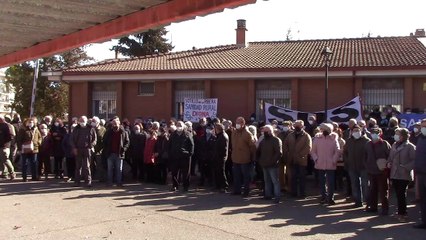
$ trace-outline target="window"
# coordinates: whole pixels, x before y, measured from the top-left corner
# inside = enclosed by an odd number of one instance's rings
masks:
[[[291,83],[289,80],[273,81],[268,81],[262,80],[256,82],[256,114],[257,120],[264,120],[265,116],[265,111],[264,107],[266,103],[282,107],[291,108]]]
[[[98,116],[99,118],[108,119],[116,115],[116,102],[117,96],[115,88],[115,83],[94,83],[92,86],[92,112],[94,116]]]
[[[404,84],[403,79],[382,79],[378,78],[376,79],[364,79],[363,82],[362,98],[363,108],[370,111],[376,106],[379,106],[381,109],[386,106],[390,105],[400,111],[402,110],[404,97]]]
[[[185,98],[198,99],[202,99],[205,97],[204,92],[204,83],[200,81],[201,82],[195,81],[187,81],[183,82],[176,82],[174,85],[174,97],[175,117],[178,119],[183,119],[184,109],[184,102]]]
[[[153,96],[155,93],[155,83],[153,82],[140,82],[139,85],[139,89],[138,94],[141,96]]]

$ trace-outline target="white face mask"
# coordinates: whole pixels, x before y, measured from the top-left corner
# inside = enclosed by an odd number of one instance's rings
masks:
[[[379,139],[379,135],[377,134],[371,134],[372,140],[375,141]]]
[[[152,137],[150,136],[152,135],[148,134],[146,136],[148,139]]]
[[[241,124],[236,124],[236,129],[241,129],[242,125],[241,127]]]
[[[355,139],[359,139],[361,136],[361,132],[360,132],[356,131],[358,132],[353,132],[352,135]]]
[[[27,125],[29,128],[33,128],[34,127],[34,123],[30,123]]]
[[[182,132],[183,131],[183,127],[176,127],[176,129],[178,132]]]
[[[418,133],[419,131],[419,129],[418,128],[414,128],[413,131],[414,133]]]
[[[426,127],[422,127],[421,129],[421,133],[425,136],[426,136]]]
[[[54,124],[57,128],[59,126],[59,122],[55,122]]]
[[[288,127],[284,127],[282,128],[284,132],[286,132],[290,129]]]
[[[98,126],[97,125],[97,123],[95,122],[91,122],[91,126],[94,127]]]
[[[86,123],[85,122],[81,122],[78,124],[82,127],[86,127]]]
[[[174,125],[170,126],[170,128],[171,131],[176,131],[177,129],[178,128]]]
[[[394,138],[395,142],[399,142],[400,140],[400,136],[398,135],[394,135]]]
[[[313,126],[314,122],[313,120],[309,120],[308,122],[311,126],[312,124]]]

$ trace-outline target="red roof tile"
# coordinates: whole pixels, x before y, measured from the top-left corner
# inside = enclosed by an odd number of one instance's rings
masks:
[[[250,43],[245,48],[234,45],[221,46],[174,53],[154,55],[137,58],[104,61],[96,64],[66,69],[65,72],[83,73],[148,71],[152,72],[177,71],[235,70],[271,69],[286,70],[314,70],[324,67],[324,62],[320,52],[327,45],[333,52],[331,63],[331,68],[391,68],[426,67],[426,47],[415,37],[381,37],[379,38],[337,39],[327,40],[311,40],[268,42],[256,42]]]

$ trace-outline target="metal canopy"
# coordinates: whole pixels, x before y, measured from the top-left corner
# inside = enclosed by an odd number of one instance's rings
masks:
[[[158,27],[219,11],[225,8],[232,8],[247,4],[256,2],[256,0],[134,0],[0,0],[0,67],[6,66],[41,57],[58,53],[93,42],[101,42],[133,33],[142,31],[152,28]]]

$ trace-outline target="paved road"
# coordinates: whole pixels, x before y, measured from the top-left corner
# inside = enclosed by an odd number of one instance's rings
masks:
[[[97,183],[93,189],[73,188],[71,184],[54,179],[47,182],[18,182],[0,181],[0,196],[2,207],[0,222],[2,229],[0,239],[198,239],[310,239],[376,239],[408,239],[417,240],[426,239],[426,231],[414,229],[411,226],[418,216],[416,209],[411,204],[409,210],[411,223],[400,223],[390,216],[376,216],[363,213],[361,209],[352,209],[343,199],[337,200],[337,205],[328,207],[319,205],[316,198],[301,200],[286,198],[278,205],[263,201],[255,194],[246,199],[236,196],[199,189],[194,189],[187,193],[171,193],[168,186],[140,184],[128,184],[121,188],[107,188]],[[395,209],[392,203],[391,210]]]

